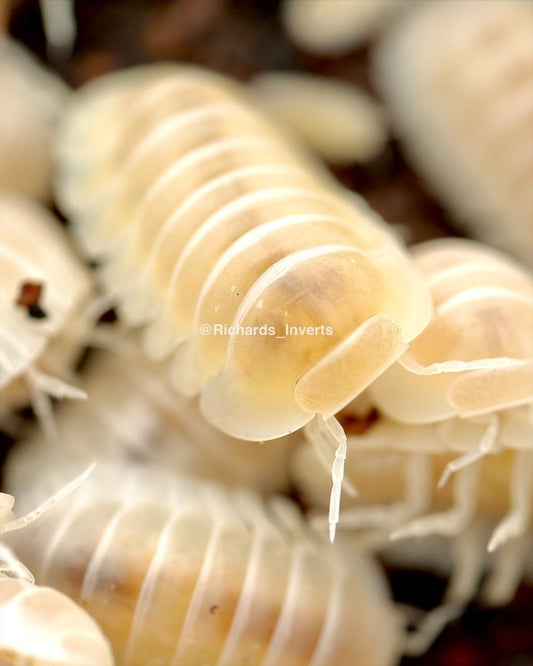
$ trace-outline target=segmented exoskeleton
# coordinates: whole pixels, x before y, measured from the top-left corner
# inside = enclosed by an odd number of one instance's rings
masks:
[[[389,665],[397,662],[400,628],[378,572],[362,557],[346,560],[338,549],[309,534],[295,505],[282,497],[264,504],[253,493],[239,492],[131,467],[109,468],[97,467],[69,503],[61,503],[17,536],[16,549],[34,569],[37,580],[58,588],[82,604],[96,618],[113,645],[118,666],[132,666],[156,662],[172,666],[222,665],[292,666]],[[62,473],[57,468],[51,478]]]
[[[53,442],[44,441],[40,431],[18,443],[11,453],[9,461],[9,475],[15,487],[19,478],[38,477],[43,467],[61,467],[65,459],[80,465],[87,465],[96,460],[112,461],[127,464],[133,460],[144,465],[208,478],[234,486],[244,486],[261,493],[281,492],[288,490],[288,461],[298,437],[294,435],[281,438],[270,445],[252,446],[247,442],[230,437],[210,425],[200,413],[196,399],[179,396],[173,391],[164,368],[148,361],[140,355],[130,338],[132,348],[124,355],[108,352],[94,353],[89,361],[85,363],[80,385],[90,398],[85,401],[68,402],[59,406],[54,415],[58,433]]]
[[[508,251],[529,265],[533,265],[533,123],[533,4],[520,0],[471,0],[467,2],[418,2],[378,45],[375,61],[375,78],[387,104],[392,124],[413,164],[466,231],[479,239]]]
[[[422,330],[431,315],[427,290],[389,228],[359,199],[342,190],[248,104],[237,87],[215,74],[193,68],[168,65],[119,73],[88,85],[73,102],[58,143],[62,175],[57,186],[60,200],[73,219],[73,227],[86,251],[107,260],[101,276],[109,292],[116,295],[121,316],[130,323],[146,325],[145,346],[149,356],[160,359],[174,355],[173,381],[184,394],[200,393],[202,411],[214,425],[235,437],[252,440],[270,440],[302,427],[317,415],[316,429],[339,440],[333,505],[337,504],[345,439],[335,424],[323,422],[361,391],[405,350],[406,344]]]
[[[97,624],[87,613],[64,594],[52,588],[34,585],[34,577],[5,544],[0,543],[0,661],[5,666],[113,666],[114,662],[110,647]],[[51,498],[25,516],[12,518],[11,508],[14,504],[14,497],[0,492],[0,534],[25,527],[69,493],[85,479],[85,474],[70,483]]]
[[[85,393],[62,381],[70,378],[70,368],[82,344],[83,337],[78,319],[92,292],[92,281],[88,271],[76,255],[58,221],[38,203],[15,194],[1,193],[0,198],[0,268],[1,278],[0,301],[0,399],[2,416],[30,401],[50,432],[52,425],[47,394],[59,397],[82,398]]]

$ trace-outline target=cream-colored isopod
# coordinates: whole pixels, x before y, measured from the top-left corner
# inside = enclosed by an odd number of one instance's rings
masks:
[[[52,588],[35,585],[33,576],[8,547],[0,542],[0,663],[4,666],[113,666],[114,662],[110,646],[99,627],[89,614],[64,594]],[[5,493],[0,493],[0,534],[13,530],[24,528],[83,481],[86,475],[82,475],[53,497],[25,516],[14,519],[11,512],[15,498]]]
[[[346,476],[359,490],[357,499],[346,498],[340,524],[344,530],[359,530],[360,539],[373,538],[383,550],[395,551],[390,538],[396,545],[406,522],[431,510],[451,511],[462,516],[462,525],[449,536],[451,560],[448,565],[453,573],[447,599],[466,604],[476,592],[484,566],[490,572],[483,585],[484,599],[494,604],[505,604],[513,597],[526,569],[526,555],[533,510],[533,452],[528,449],[531,439],[531,429],[526,406],[517,413],[503,412],[493,451],[481,460],[475,477],[437,489],[437,483],[447,464],[460,453],[475,449],[483,435],[484,426],[457,417],[441,423],[421,424],[403,424],[374,413],[365,423],[365,416],[355,421],[363,432],[351,433],[350,424],[353,418],[349,408],[340,418],[348,434],[348,451]],[[291,462],[292,478],[307,505],[325,510],[329,500],[329,478],[318,461],[309,443],[298,448]],[[427,556],[424,566],[439,565],[439,559],[432,550],[426,552],[426,542],[400,541],[405,560],[412,565],[421,561],[420,551]],[[506,532],[508,524],[514,524],[519,528],[497,552],[487,554],[487,545],[499,532]]]
[[[459,530],[469,515],[468,507],[475,503],[477,474],[481,457],[499,452],[498,432],[504,420],[511,423],[517,435],[507,438],[509,448],[516,450],[515,492],[518,499],[516,510],[495,532],[489,545],[491,550],[524,532],[531,507],[530,491],[532,470],[521,458],[531,456],[533,444],[533,280],[530,273],[505,255],[473,241],[457,239],[439,239],[413,247],[414,260],[425,275],[433,297],[435,311],[429,326],[412,342],[408,351],[369,388],[371,399],[385,415],[401,423],[438,423],[457,418],[483,427],[477,440],[457,438],[452,446],[464,453],[447,465],[440,482],[441,487],[454,471],[457,475],[456,483],[463,489],[455,509],[441,516],[429,515],[404,527],[401,533],[407,535],[437,531],[445,534]]]
[[[0,196],[0,272],[1,276],[0,309],[1,326],[0,331],[0,414],[5,415],[11,410],[31,402],[46,426],[50,426],[50,416],[46,393],[58,397],[80,398],[86,396],[83,392],[62,380],[70,380],[70,367],[82,343],[81,326],[78,320],[92,293],[92,281],[88,270],[79,259],[56,218],[39,204],[19,195],[3,192]]]
[[[68,505],[63,502],[16,536],[16,547],[41,583],[52,585],[78,601],[96,618],[113,645],[117,665],[132,666],[160,663],[166,666],[233,666],[246,663],[250,666],[354,666],[390,666],[398,661],[401,628],[379,573],[364,556],[344,559],[341,551],[308,532],[297,508],[287,499],[279,498],[264,505],[256,495],[165,475],[137,467],[96,467],[86,483],[76,491]],[[61,475],[60,468],[52,471],[52,479]]]
[[[213,424],[234,437],[257,441],[277,438],[305,425],[317,415],[318,429],[334,430],[323,422],[354,397],[399,356],[429,321],[431,307],[426,285],[388,226],[357,197],[341,188],[248,103],[239,87],[218,75],[186,66],[167,66],[120,72],[83,89],[67,114],[58,145],[62,177],[58,183],[59,198],[71,212],[77,232],[87,249],[108,258],[101,276],[109,292],[117,297],[119,312],[129,323],[146,325],[145,347],[149,355],[160,360],[174,355],[173,381],[184,394],[201,394],[201,409]],[[125,118],[116,111],[139,100]],[[342,449],[344,435],[335,433]]]
[[[85,365],[80,384],[90,398],[85,401],[68,402],[59,406],[54,415],[58,433],[52,442],[43,441],[42,433],[38,431],[23,441],[19,440],[10,453],[10,477],[16,486],[18,479],[30,476],[36,478],[44,467],[60,467],[65,459],[82,466],[98,460],[128,463],[133,460],[146,467],[153,467],[207,478],[233,486],[243,486],[264,494],[287,491],[289,487],[288,469],[290,456],[299,437],[295,434],[275,441],[268,445],[252,446],[247,442],[230,437],[210,425],[201,414],[196,399],[181,397],[172,390],[165,368],[132,351],[124,355],[109,352],[93,354]]]
[[[533,3],[521,0],[471,0],[467,2],[419,2],[378,46],[375,61],[375,78],[388,106],[392,124],[414,165],[446,206],[469,234],[511,253],[529,265],[533,265],[533,122]]]
[[[69,95],[69,89],[58,77],[43,68],[32,55],[20,44],[4,35],[0,35],[0,89],[2,97],[0,119],[0,188],[4,190],[15,191],[30,197],[46,201],[50,198],[51,190],[52,160],[52,136],[61,111]]]

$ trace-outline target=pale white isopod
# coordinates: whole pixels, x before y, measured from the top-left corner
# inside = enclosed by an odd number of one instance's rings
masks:
[[[375,78],[388,106],[392,124],[414,165],[466,231],[477,238],[512,253],[530,266],[533,262],[533,97],[533,4],[519,0],[472,0],[468,2],[422,2],[397,25],[377,48]]]
[[[259,105],[274,116],[328,162],[337,165],[368,161],[376,157],[384,147],[388,137],[385,113],[378,103],[362,89],[348,82],[315,75],[295,72],[262,72],[250,82],[249,89]]]
[[[457,498],[457,506],[447,514],[426,516],[404,527],[401,534],[407,535],[434,531],[447,534],[460,530],[470,514],[475,501],[478,464],[482,456],[499,452],[498,433],[504,420],[515,424],[506,440],[506,447],[516,450],[515,490],[517,498],[515,507],[494,533],[489,545],[490,551],[525,532],[531,507],[529,497],[533,472],[523,459],[532,456],[533,350],[533,279],[530,273],[505,255],[475,242],[457,239],[439,239],[413,247],[414,260],[425,275],[434,301],[435,312],[429,325],[411,344],[409,350],[370,387],[369,394],[379,410],[396,421],[406,423],[438,423],[457,418],[483,430],[477,441],[457,439],[457,449],[465,452],[448,464],[439,483],[441,487],[454,471],[457,476],[455,483],[464,489]]]
[[[81,386],[90,398],[86,401],[71,402],[59,406],[54,415],[58,433],[53,442],[45,442],[40,431],[26,440],[17,442],[10,455],[10,477],[15,486],[20,478],[37,477],[43,467],[61,467],[64,459],[86,466],[95,459],[127,463],[133,460],[147,466],[173,470],[179,473],[205,477],[234,486],[245,486],[261,493],[283,492],[289,488],[288,466],[297,436],[287,436],[268,445],[253,446],[248,442],[229,437],[209,424],[201,414],[195,399],[181,397],[173,391],[164,368],[148,361],[138,354],[119,355],[107,352],[94,355],[84,367]]]
[[[0,389],[1,415],[32,401],[37,414],[42,417],[45,425],[50,425],[49,407],[45,394],[61,397],[80,398],[86,394],[61,380],[70,378],[69,367],[75,359],[82,343],[77,320],[92,294],[92,282],[88,269],[81,263],[57,219],[39,204],[16,194],[3,193],[0,197],[0,268],[2,287],[0,294]]]
[[[450,536],[464,543],[468,538],[472,553],[468,558],[460,557],[458,549],[453,564],[454,578],[464,584],[459,590],[454,587],[453,596],[465,602],[475,591],[484,561],[492,572],[485,584],[485,597],[493,603],[506,603],[513,595],[526,567],[526,551],[533,499],[531,495],[533,487],[531,476],[533,464],[533,454],[528,449],[531,433],[526,408],[521,408],[518,413],[502,413],[500,426],[493,452],[482,459],[476,478],[472,481],[437,488],[437,482],[447,465],[459,453],[475,449],[483,435],[483,425],[455,418],[443,423],[409,425],[396,422],[381,416],[364,426],[364,418],[360,420],[366,431],[351,435],[349,410],[340,419],[345,425],[348,435],[347,478],[357,486],[359,493],[358,499],[346,498],[340,525],[346,529],[356,528],[374,531],[381,548],[387,547],[391,536],[409,520],[430,510],[447,510],[452,505],[456,513],[466,490],[475,493],[467,507],[463,504],[460,509],[464,514],[463,525]],[[328,476],[318,462],[310,444],[298,448],[291,464],[293,478],[306,503],[324,509],[328,504],[329,489]],[[487,546],[496,526],[520,514],[523,530],[502,546],[500,552],[487,556]],[[486,536],[484,540],[475,532],[482,528]],[[410,549],[416,559],[416,547],[410,542]],[[471,566],[475,557],[476,567]]]
[[[2,111],[0,115],[0,189],[16,191],[31,197],[43,200],[50,199],[52,165],[51,143],[53,132],[61,111],[69,94],[67,86],[57,77],[40,66],[31,53],[8,37],[0,35],[0,87],[2,99]]]
[[[381,578],[370,561],[361,556],[345,561],[340,550],[310,535],[295,505],[286,499],[271,500],[266,506],[253,493],[239,492],[130,467],[98,467],[67,504],[60,504],[16,537],[17,550],[33,568],[38,581],[57,587],[79,602],[96,618],[113,645],[117,663],[126,666],[163,663],[167,666],[228,665],[343,666],[386,666],[397,663],[401,629]]]
[[[54,589],[33,584],[35,578],[4,544],[0,542],[0,662],[5,666],[113,666],[114,662],[110,646],[95,621],[80,607],[64,594]],[[0,533],[24,528],[60,501],[82,483],[87,476],[87,472],[72,481],[38,507],[18,519],[12,518],[13,496],[0,492]]]
[[[193,68],[176,66],[118,73],[81,91],[68,114],[59,141],[58,153],[63,160],[58,195],[72,213],[80,239],[109,259],[101,276],[109,291],[117,296],[119,312],[130,323],[147,325],[145,344],[148,355],[160,359],[174,355],[173,381],[185,395],[201,394],[201,410],[215,426],[235,437],[257,441],[277,438],[305,425],[317,415],[318,427],[339,440],[339,461],[342,465],[343,434],[324,422],[356,395],[399,356],[429,321],[431,307],[426,286],[389,228],[359,198],[344,191],[299,152],[245,100],[240,89],[220,76]],[[125,122],[112,114],[137,96],[140,105]]]

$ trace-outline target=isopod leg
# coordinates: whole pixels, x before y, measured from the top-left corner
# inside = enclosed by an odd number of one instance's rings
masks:
[[[421,512],[428,506],[431,495],[430,483],[431,477],[429,456],[413,454],[407,456],[404,472],[405,476],[405,500],[388,506],[357,507],[343,511],[340,516],[343,527],[357,528],[366,527],[389,530],[394,528]]]
[[[450,536],[458,534],[468,523],[475,511],[479,477],[480,465],[479,463],[470,465],[459,472],[456,477],[454,487],[454,506],[448,511],[428,515],[413,521],[391,533],[391,541],[415,536],[422,536],[430,534],[440,534]]]
[[[509,540],[514,539],[524,534],[531,516],[531,509],[533,482],[533,451],[519,451],[515,454],[511,482],[511,508],[509,512],[494,530],[488,545],[488,551],[493,552]]]
[[[489,424],[480,442],[479,447],[475,450],[467,453],[455,459],[448,463],[438,482],[438,488],[442,488],[445,485],[452,473],[462,469],[475,462],[491,452],[497,437],[499,428],[499,422],[497,416],[493,415],[490,419]]]
[[[347,440],[343,429],[339,422],[334,417],[324,420],[318,413],[314,420],[304,428],[306,433],[312,443],[316,438],[317,441],[324,440],[329,443],[335,445],[335,455],[331,471],[332,475],[332,487],[330,496],[329,513],[329,538],[333,544],[335,537],[336,527],[339,521],[341,492],[344,475],[344,468],[347,451]]]
[[[482,591],[482,596],[485,602],[494,606],[505,605],[510,602],[515,594],[524,572],[526,553],[527,539],[523,537],[505,543],[494,555],[493,566]]]
[[[333,443],[337,444],[337,440],[332,440],[327,431],[321,424],[323,421],[323,418],[319,424],[318,419],[314,419],[308,424],[304,428],[306,434],[312,445],[318,460],[325,471],[329,474],[331,469],[331,456],[334,452]],[[343,477],[342,484],[342,489],[352,497],[356,497],[358,494],[356,488],[348,478]]]

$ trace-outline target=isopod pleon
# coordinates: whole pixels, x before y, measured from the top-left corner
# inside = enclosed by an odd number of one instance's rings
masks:
[[[431,307],[426,285],[388,226],[357,197],[339,187],[289,142],[245,100],[242,91],[221,77],[192,67],[166,67],[115,74],[82,90],[67,115],[59,140],[58,154],[62,157],[59,197],[71,210],[81,243],[108,256],[101,279],[117,299],[119,312],[128,322],[146,325],[145,349],[152,358],[174,357],[172,380],[185,395],[201,394],[201,410],[216,427],[237,438],[260,441],[277,438],[305,425],[317,415],[318,429],[405,351],[406,346],[428,323]],[[136,92],[142,101],[126,123],[111,115]],[[344,435],[326,424],[326,431],[339,439],[341,463]],[[98,193],[86,191],[104,174],[106,182]],[[99,143],[100,125],[104,138],[112,134],[111,145]],[[89,213],[77,210],[79,201],[91,203]],[[94,143],[86,156],[79,148]]]
[[[251,446],[246,442],[229,437],[210,425],[201,414],[195,399],[181,397],[173,391],[164,368],[150,362],[133,352],[124,356],[107,352],[93,355],[84,368],[81,385],[89,397],[87,401],[70,402],[60,405],[54,414],[58,433],[53,442],[45,442],[40,432],[23,441],[19,441],[11,453],[9,461],[10,477],[15,487],[19,478],[37,477],[43,467],[61,466],[65,458],[81,465],[87,465],[96,459],[127,463],[133,460],[143,465],[204,477],[235,486],[245,486],[263,494],[288,490],[288,466],[297,435],[287,436],[267,446]]]
[[[33,576],[7,546],[0,542],[0,661],[5,666],[113,666],[114,662],[110,646],[95,621],[79,606],[64,594],[54,589],[33,584]],[[0,492],[0,533],[24,527],[81,483],[86,475],[76,479],[54,497],[47,500],[40,507],[17,519],[12,518],[13,497]]]
[[[3,193],[0,197],[0,271],[2,278],[2,287],[0,295],[0,381],[1,413],[4,414],[31,401],[38,415],[42,416],[45,424],[49,423],[49,415],[45,395],[76,398],[84,397],[84,393],[61,380],[69,378],[69,367],[74,360],[81,344],[77,319],[88,302],[92,292],[92,282],[88,271],[75,254],[57,220],[37,203],[14,194]]]
[[[53,132],[61,111],[69,94],[68,88],[54,75],[39,65],[33,55],[22,46],[2,34],[0,38],[0,85],[2,93],[2,111],[0,115],[0,188],[4,190],[15,191],[30,197],[45,200],[50,199],[52,166],[51,146]]]
[[[345,665],[386,666],[397,663],[401,630],[379,574],[363,556],[345,561],[340,550],[310,535],[295,506],[282,497],[264,504],[252,493],[238,492],[130,467],[96,467],[87,481],[77,490],[69,503],[61,503],[16,536],[16,550],[32,568],[39,582],[55,586],[79,602],[94,616],[113,645],[116,661],[123,666],[163,663],[167,666],[220,666],[244,663],[260,666],[322,666]]]
[[[414,165],[465,230],[479,239],[510,252],[529,265],[533,265],[533,134],[531,130],[533,119],[533,4],[519,0],[477,0],[466,2],[422,2],[405,17],[378,46],[376,56],[375,79],[388,105],[392,124]]]

